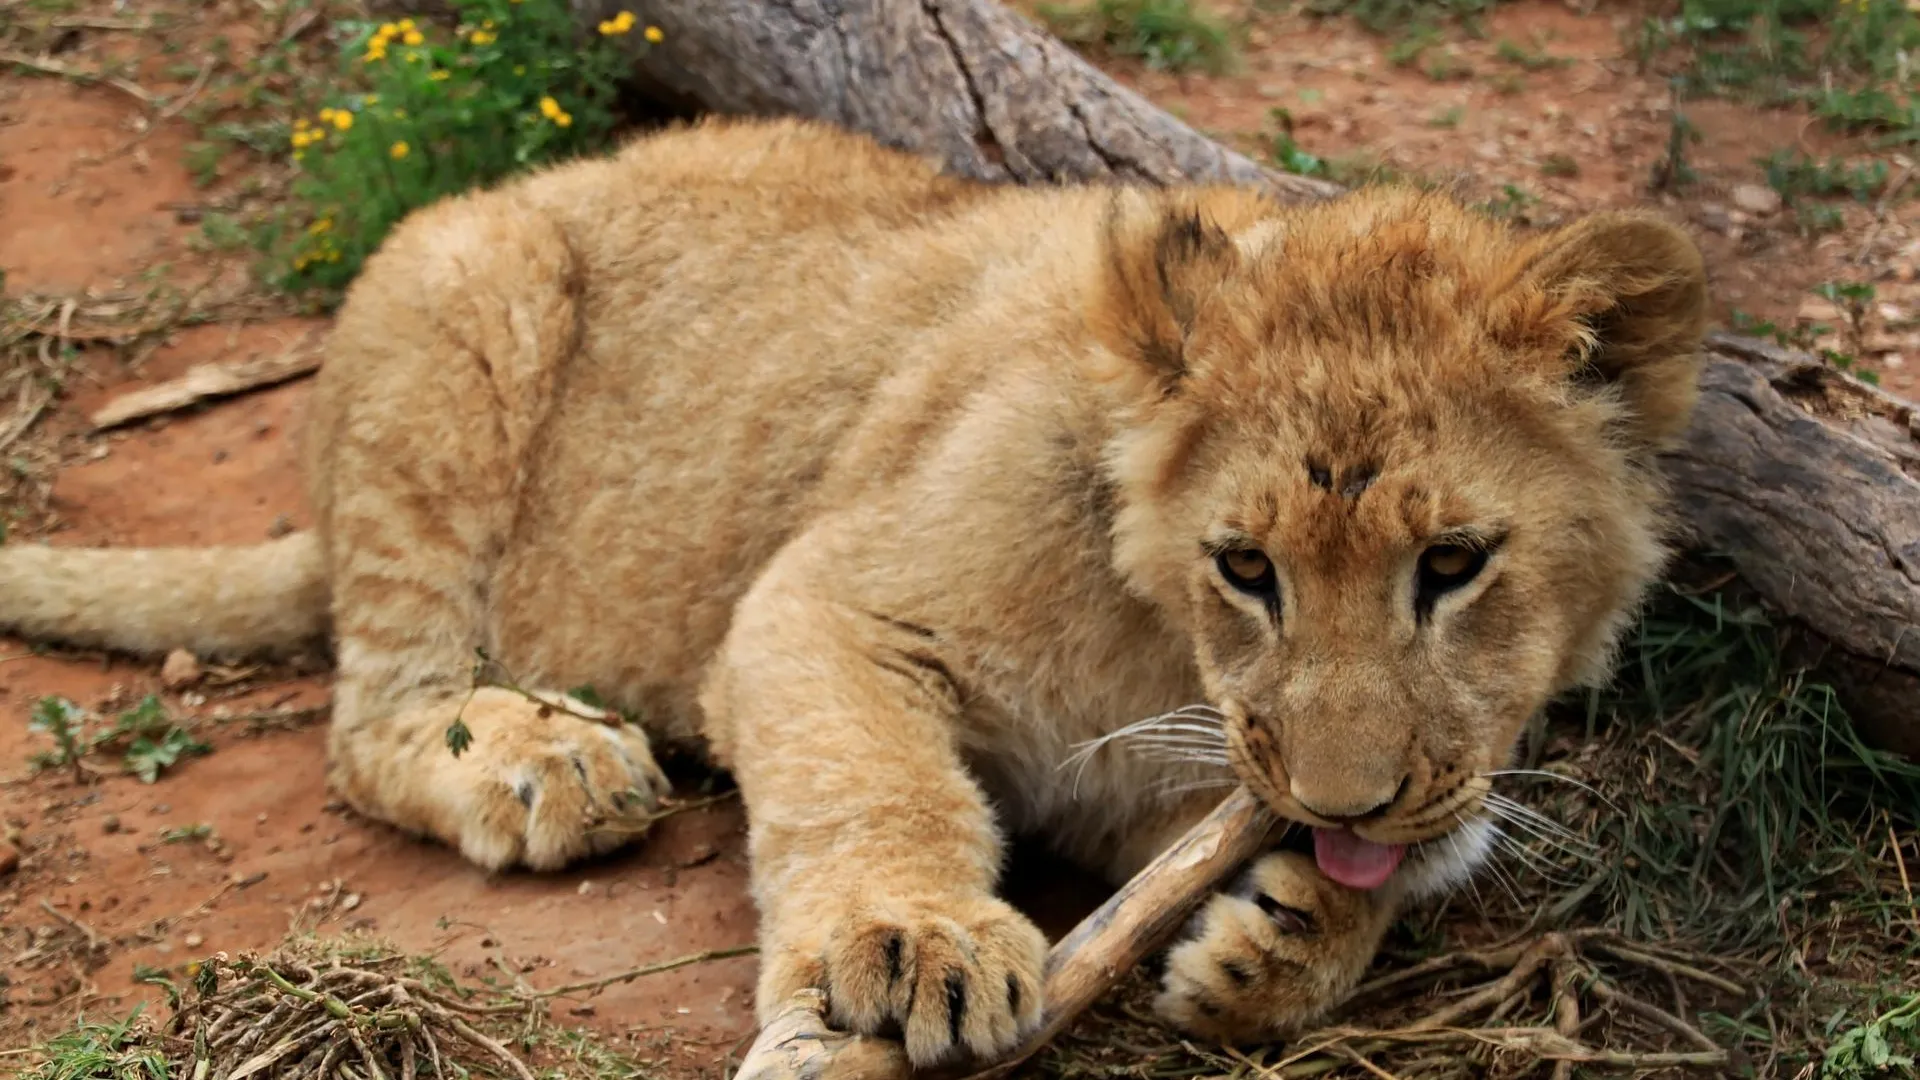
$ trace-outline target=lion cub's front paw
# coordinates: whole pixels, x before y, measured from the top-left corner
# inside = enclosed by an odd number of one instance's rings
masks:
[[[786,978],[773,971],[762,987],[762,1003],[775,1006],[800,985],[772,985],[781,982],[813,983],[825,988],[834,1025],[868,1035],[899,1031],[913,1066],[924,1067],[953,1060],[964,1052],[986,1060],[1008,1050],[1039,1021],[1047,940],[1027,918],[996,897],[983,895],[929,899],[871,898],[846,911],[815,910],[799,917],[813,919],[822,937],[814,947],[776,946],[768,952],[817,955],[817,963],[797,964]]]
[[[1168,952],[1166,973],[1154,1006],[1162,1018],[1187,1032],[1224,1042],[1247,1042],[1291,1034],[1321,1019],[1352,988],[1373,957],[1383,919],[1370,895],[1338,885],[1321,875],[1308,855],[1277,852],[1259,859],[1230,890],[1213,896],[1195,917],[1192,933]]]
[[[439,749],[444,768],[422,780],[445,788],[439,793],[451,810],[450,837],[469,860],[494,869],[516,865],[553,870],[581,857],[611,850],[641,836],[670,785],[653,758],[647,738],[636,728],[581,718],[606,715],[569,697],[543,694],[538,701],[516,691],[490,687],[477,689],[458,714],[470,733],[470,743],[458,757]]]

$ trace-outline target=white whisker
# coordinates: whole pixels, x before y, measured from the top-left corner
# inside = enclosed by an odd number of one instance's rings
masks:
[[[1523,777],[1532,777],[1553,780],[1576,788],[1597,798],[1611,809],[1618,812],[1619,808],[1601,792],[1586,783],[1560,774],[1545,770],[1519,769],[1491,771],[1479,774],[1484,777],[1495,778],[1508,776]]]
[[[1077,799],[1079,787],[1092,757],[1109,744],[1124,741],[1141,743],[1144,749],[1158,752],[1158,759],[1212,766],[1224,766],[1226,738],[1224,714],[1209,704],[1193,703],[1168,712],[1129,723],[1104,735],[1072,744],[1072,753],[1059,763],[1057,770],[1076,768],[1071,797]]]

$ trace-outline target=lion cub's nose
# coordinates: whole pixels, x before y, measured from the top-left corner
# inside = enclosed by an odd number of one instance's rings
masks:
[[[1289,786],[1292,796],[1304,808],[1316,816],[1339,825],[1349,825],[1374,820],[1384,815],[1406,790],[1410,777],[1402,777],[1394,789],[1382,799],[1378,790],[1341,793],[1313,790],[1313,785],[1304,783],[1297,776],[1290,779]]]

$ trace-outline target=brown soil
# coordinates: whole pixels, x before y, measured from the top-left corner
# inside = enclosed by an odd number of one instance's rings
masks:
[[[367,928],[410,950],[434,951],[462,975],[553,986],[754,939],[738,805],[729,803],[672,817],[638,850],[561,873],[486,875],[442,848],[358,819],[330,802],[323,776],[325,675],[285,670],[219,671],[178,692],[161,687],[158,664],[82,655],[33,656],[25,643],[0,639],[0,811],[21,859],[0,879],[0,1046],[24,1046],[80,1014],[120,1013],[158,992],[134,982],[139,965],[174,970],[209,952],[268,948],[291,930]],[[1875,280],[1881,292],[1868,350],[1891,388],[1912,394],[1920,347],[1903,327],[1920,307],[1914,203],[1847,207],[1845,230],[1812,243],[1797,236],[1783,211],[1739,208],[1735,190],[1765,183],[1754,160],[1783,145],[1865,154],[1791,114],[1702,101],[1685,107],[1704,138],[1688,154],[1700,180],[1676,194],[1649,195],[1646,176],[1665,149],[1671,104],[1662,78],[1635,73],[1621,46],[1620,13],[1583,16],[1548,0],[1519,0],[1489,18],[1487,40],[1451,44],[1473,74],[1444,82],[1388,62],[1385,42],[1344,21],[1275,14],[1259,18],[1238,75],[1183,78],[1110,64],[1126,80],[1208,132],[1253,147],[1275,130],[1268,110],[1286,107],[1301,145],[1325,157],[1363,152],[1398,169],[1462,180],[1483,196],[1511,183],[1540,197],[1535,221],[1594,207],[1651,204],[1693,224],[1714,265],[1716,303],[1790,325],[1802,313],[1837,321],[1807,302],[1809,287],[1826,280]],[[94,439],[82,436],[84,415],[116,394],[204,363],[298,348],[324,321],[281,316],[180,329],[131,365],[103,350],[84,350],[68,392],[33,434],[65,463],[53,479],[54,542],[93,545],[246,543],[305,520],[296,444],[307,387],[296,382]],[[0,261],[10,293],[125,292],[155,278],[228,296],[246,291],[245,263],[197,244],[196,211],[218,195],[196,187],[181,159],[195,132],[122,91],[15,72],[0,75]],[[714,1073],[750,1027],[751,957],[705,963],[618,987],[555,1014],[637,1046],[681,1073]],[[147,786],[112,769],[77,780],[67,769],[28,775],[27,757],[50,744],[25,726],[34,701],[55,694],[107,713],[153,692],[215,747]],[[1021,874],[1022,894],[1060,928],[1097,895],[1083,880]],[[1573,60],[1566,66],[1523,74],[1493,56],[1503,37]],[[82,69],[128,47],[126,35],[89,31],[60,59]],[[182,92],[146,63],[133,69],[149,89]],[[211,836],[168,844],[163,830],[205,824]]]

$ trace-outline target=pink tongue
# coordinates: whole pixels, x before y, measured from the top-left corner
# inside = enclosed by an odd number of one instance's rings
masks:
[[[1406,854],[1404,845],[1385,845],[1363,839],[1349,829],[1314,828],[1313,832],[1315,857],[1319,869],[1335,882],[1354,889],[1371,890],[1385,884]]]

